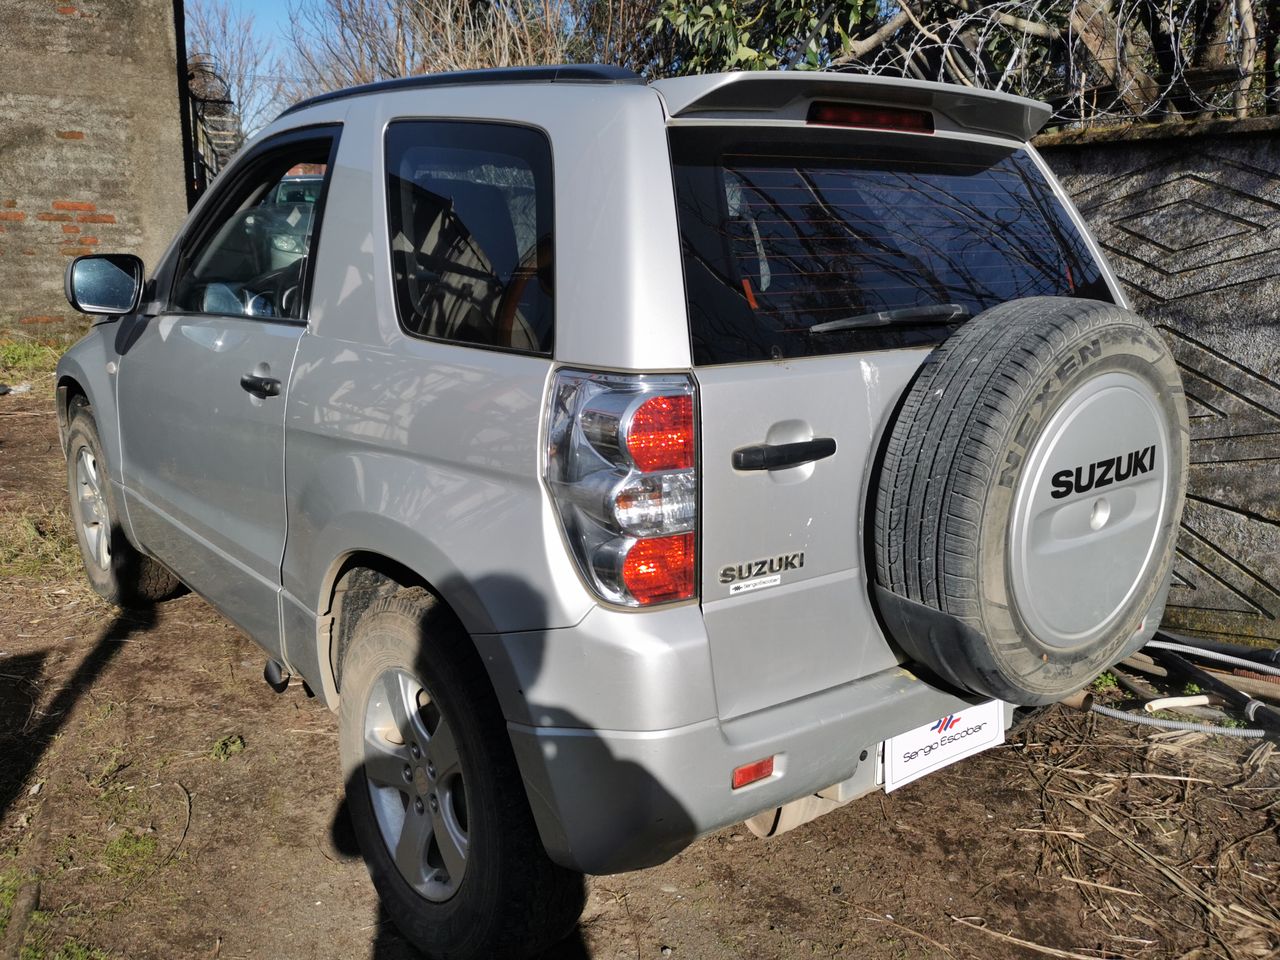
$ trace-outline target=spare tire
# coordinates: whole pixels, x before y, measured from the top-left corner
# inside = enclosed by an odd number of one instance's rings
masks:
[[[904,652],[946,682],[977,694],[1026,705],[1053,703],[1145,643],[1158,625],[1167,592],[1187,476],[1188,422],[1181,381],[1170,351],[1152,327],[1127,309],[1097,301],[1045,297],[1010,301],[976,316],[928,357],[907,393],[885,445],[875,504],[874,541],[879,606],[890,634]]]

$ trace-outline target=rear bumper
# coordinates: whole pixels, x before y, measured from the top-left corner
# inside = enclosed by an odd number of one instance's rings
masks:
[[[828,690],[724,722],[713,718],[661,730],[608,730],[538,725],[509,721],[508,728],[540,834],[549,855],[559,864],[595,875],[645,868],[668,860],[698,836],[850,778],[860,765],[875,764],[879,741],[964,707],[970,702],[931,686],[902,668],[893,668]],[[774,776],[736,791],[729,786],[734,767],[776,754]]]

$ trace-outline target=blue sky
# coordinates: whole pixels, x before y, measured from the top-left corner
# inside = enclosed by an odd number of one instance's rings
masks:
[[[244,12],[253,14],[255,21],[255,32],[259,33],[265,38],[277,41],[288,32],[288,15],[289,5],[287,0],[231,0],[234,4],[239,6]]]

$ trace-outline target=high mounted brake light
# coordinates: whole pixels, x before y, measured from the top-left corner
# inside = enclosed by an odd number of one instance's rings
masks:
[[[697,488],[694,386],[687,376],[613,375],[562,370],[557,373],[550,395],[546,481],[572,551],[587,584],[604,600],[628,606],[643,606],[695,597]]]
[[[807,117],[808,124],[903,131],[930,134],[934,132],[933,116],[929,111],[831,102],[815,101],[810,106]]]

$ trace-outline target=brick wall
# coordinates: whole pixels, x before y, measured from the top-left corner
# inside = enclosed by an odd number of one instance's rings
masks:
[[[1138,310],[1164,334],[1180,367],[1188,400],[1192,441],[1188,495],[1165,624],[1189,632],[1280,641],[1280,253],[1280,117],[1250,120],[1171,124],[1111,133],[1058,134],[1042,139],[1041,149],[1086,218]]]
[[[0,337],[18,329],[41,335],[68,333],[83,328],[84,318],[70,310],[62,294],[63,270],[74,255],[93,252],[133,252],[153,266],[186,214],[174,0],[6,0],[0,4]]]

